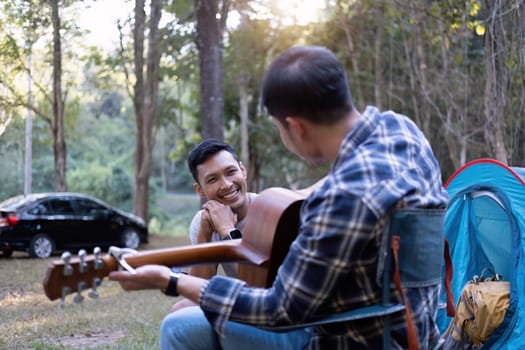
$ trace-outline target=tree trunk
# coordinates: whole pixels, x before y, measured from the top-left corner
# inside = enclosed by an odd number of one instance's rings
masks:
[[[415,38],[415,57],[414,68],[419,85],[417,91],[419,91],[419,97],[418,101],[420,114],[419,122],[418,123],[423,132],[427,135],[431,135],[430,122],[431,120],[428,106],[429,94],[429,88],[427,76],[427,61],[425,47],[425,40],[424,36],[425,30],[423,26],[425,22],[425,6],[424,2],[415,1],[417,2],[410,2],[411,15],[414,22]]]
[[[197,33],[196,42],[199,53],[200,81],[200,106],[201,134],[203,139],[208,138],[212,138],[223,139],[224,120],[223,109],[224,105],[223,96],[223,57],[222,36],[227,14],[228,1],[222,1],[222,10],[220,11],[219,4],[220,0],[195,0],[194,4],[197,22]],[[219,13],[222,15],[217,19]]]
[[[133,99],[136,118],[136,133],[135,166],[134,213],[147,221],[149,205],[149,183],[152,149],[153,145],[152,134],[155,118],[158,91],[160,58],[159,37],[159,26],[163,5],[163,0],[152,0],[150,7],[150,20],[148,40],[148,49],[146,63],[146,72],[144,76],[144,39],[145,21],[144,0],[135,0],[134,52],[135,72],[136,80]]]
[[[503,116],[505,104],[504,88],[506,84],[506,77],[503,66],[505,63],[503,55],[505,54],[499,46],[499,40],[504,47],[504,34],[500,32],[501,20],[501,12],[496,8],[487,1],[486,5],[492,15],[486,26],[485,43],[485,71],[486,75],[484,99],[485,129],[485,138],[488,145],[487,150],[490,156],[504,163],[507,163],[507,154],[503,140]]]
[[[154,138],[159,141],[158,144],[160,148],[159,157],[160,163],[159,165],[160,169],[160,173],[162,188],[164,192],[167,192],[168,190],[167,169],[169,165],[167,160],[168,158],[168,153],[166,149],[167,138],[166,135],[166,128],[161,128],[157,133],[158,136]]]
[[[375,103],[378,109],[381,110],[383,109],[383,92],[385,89],[385,85],[383,79],[383,68],[382,51],[384,44],[385,24],[385,20],[384,16],[385,8],[383,1],[381,1],[378,6],[378,10],[376,11],[377,25],[377,31],[375,37],[375,49],[374,47],[375,55],[374,61],[375,79]]]
[[[59,192],[63,192],[67,190],[66,179],[66,145],[64,135],[64,104],[61,87],[61,77],[62,73],[61,62],[61,49],[60,20],[58,6],[58,0],[50,1],[52,17],[53,31],[53,103],[54,123],[52,128],[53,132],[54,148],[54,163],[55,167],[54,184],[55,191]]]
[[[249,166],[250,162],[249,151],[249,114],[248,109],[251,98],[247,91],[247,85],[245,76],[241,75],[239,82],[239,94],[240,116],[240,128],[241,150],[241,154],[240,156],[241,160],[245,166]]]
[[[356,42],[359,42],[360,38],[358,34],[355,33],[355,29],[352,28],[351,21],[349,15],[345,12],[344,7],[341,2],[337,2],[338,10],[339,14],[338,18],[338,22],[342,29],[344,33],[347,46],[348,55],[350,56],[350,61],[353,74],[358,74],[362,69],[362,68],[359,62],[359,48],[356,48]],[[365,102],[364,93],[361,84],[354,84],[352,91],[353,101],[356,106],[361,103]]]

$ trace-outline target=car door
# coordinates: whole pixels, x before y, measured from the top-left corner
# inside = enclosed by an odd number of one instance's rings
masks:
[[[112,233],[113,229],[111,220],[110,209],[88,198],[77,198],[74,203],[75,209],[78,213],[82,222],[82,230],[89,241],[91,245],[108,246],[106,245],[116,244],[117,241]]]
[[[83,235],[78,233],[79,221],[72,207],[70,198],[64,197],[43,199],[39,204],[46,207],[45,213],[40,214],[40,221],[42,226],[40,232],[48,234],[55,241],[57,248],[64,247],[78,247],[84,245],[85,241]]]
[[[52,232],[48,232],[49,224],[49,214],[51,211],[51,205],[49,201],[45,199],[29,204],[26,209],[21,209],[20,220],[17,226],[18,230],[25,236],[27,235],[30,241],[36,234],[43,233],[48,234],[55,242],[57,237]]]

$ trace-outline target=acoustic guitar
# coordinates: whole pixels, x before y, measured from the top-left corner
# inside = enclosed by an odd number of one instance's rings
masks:
[[[229,262],[239,262],[238,277],[254,287],[269,287],[274,281],[277,271],[288,251],[290,245],[297,235],[300,207],[310,190],[294,191],[281,188],[269,188],[258,195],[249,207],[242,238],[240,239],[162,249],[141,251],[136,254],[125,255],[125,262],[133,268],[149,264],[154,264],[178,267],[202,264]],[[98,295],[96,288],[109,273],[119,268],[119,263],[113,255],[96,254],[52,261],[49,265],[43,283],[45,294],[52,301],[77,292],[77,298],[82,299],[81,291],[91,288],[93,294]]]

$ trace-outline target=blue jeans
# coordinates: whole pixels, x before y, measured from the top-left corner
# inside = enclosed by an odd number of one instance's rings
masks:
[[[204,315],[200,307],[187,307],[167,315],[162,322],[160,330],[160,350],[174,349],[178,350],[189,349],[201,349],[206,350],[219,349],[232,350],[236,349],[263,350],[271,349],[278,350],[284,350],[288,349],[292,350],[304,348],[310,339],[311,335],[307,330],[303,329],[283,333],[279,333],[263,330],[255,327],[233,322],[228,322],[225,329],[225,334],[222,338],[214,331]]]

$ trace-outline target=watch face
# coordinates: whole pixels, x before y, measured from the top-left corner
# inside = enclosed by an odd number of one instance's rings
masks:
[[[236,229],[235,229],[231,231],[230,232],[229,234],[232,239],[235,239],[242,238],[242,234],[240,230]]]

